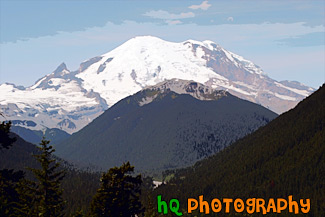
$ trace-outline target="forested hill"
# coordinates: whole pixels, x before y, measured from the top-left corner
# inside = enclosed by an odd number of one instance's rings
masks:
[[[236,142],[221,152],[208,159],[198,162],[195,166],[178,171],[173,179],[166,185],[160,187],[155,191],[155,195],[161,194],[165,199],[177,197],[185,210],[188,197],[196,198],[204,194],[204,199],[210,201],[214,198],[260,198],[287,198],[290,194],[296,199],[311,198],[311,209],[309,213],[301,216],[317,217],[325,216],[325,155],[325,84],[320,89],[301,102],[293,109],[281,115],[264,127]],[[293,214],[285,213],[280,215],[272,213],[267,216],[300,216]],[[260,216],[256,212],[253,216]]]
[[[56,158],[60,161],[61,165],[60,169],[66,170],[66,175],[62,182],[63,198],[66,202],[65,209],[65,216],[69,216],[76,211],[80,210],[87,211],[92,198],[96,191],[99,186],[100,180],[99,182],[100,174],[98,173],[93,173],[74,169],[65,161],[61,160],[54,156]],[[0,150],[0,170],[7,169],[17,171],[21,170],[25,172],[27,178],[32,180],[35,179],[31,171],[26,168],[40,168],[40,164],[33,155],[40,154],[40,150],[33,144],[27,142],[17,135],[11,132],[10,137],[12,138],[16,138],[16,140],[9,149],[4,149]]]
[[[174,86],[177,82],[177,87],[186,83],[186,90],[196,93],[201,98],[212,98],[208,100],[200,100],[189,94],[179,94],[167,88],[162,84],[151,89],[145,89],[120,101],[106,111],[83,129],[74,134],[56,147],[58,156],[79,164],[91,164],[105,169],[122,164],[124,162],[129,161],[135,166],[136,170],[145,171],[155,174],[167,169],[180,168],[193,165],[196,161],[212,155],[238,139],[254,131],[276,117],[275,113],[259,105],[238,98],[224,91],[213,90],[204,92],[210,88],[193,81],[172,81]]]
[[[9,149],[1,150],[0,153],[0,169],[8,168],[9,169],[22,170],[27,171],[26,168],[29,167],[39,167],[39,166],[36,160],[32,155],[34,154],[38,154],[40,153],[36,146],[35,145],[28,142],[27,142],[15,133],[10,133],[10,137],[16,139],[16,140],[13,145]]]

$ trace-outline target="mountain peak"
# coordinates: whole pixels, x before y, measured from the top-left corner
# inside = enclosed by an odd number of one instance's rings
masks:
[[[195,81],[215,89],[224,90],[235,96],[260,104],[276,112],[281,113],[296,105],[298,101],[306,97],[300,93],[309,94],[314,90],[310,89],[303,92],[297,87],[288,87],[268,77],[266,73],[258,66],[243,57],[228,51],[212,41],[208,40],[201,41],[189,40],[178,43],[166,41],[153,36],[139,36],[129,40],[113,50],[100,56],[90,59],[82,64],[81,71],[75,76],[83,80],[83,87],[88,90],[100,93],[110,107],[121,99],[133,94],[146,87],[157,84],[161,82],[175,78]],[[306,86],[301,88],[305,90]],[[280,99],[281,103],[277,103]]]
[[[301,100],[315,90],[295,82],[278,82],[268,77],[263,70],[252,62],[223,48],[210,40],[201,41],[189,40],[178,43],[166,41],[153,36],[139,36],[131,39],[108,53],[91,58],[81,63],[80,68],[74,71],[69,71],[65,63],[60,64],[53,72],[40,79],[32,86],[25,90],[11,85],[0,85],[0,111],[15,120],[32,120],[39,125],[44,125],[49,128],[54,127],[63,120],[68,119],[76,124],[76,128],[72,129],[65,125],[61,126],[70,133],[83,127],[109,107],[126,97],[134,94],[144,88],[149,87],[163,91],[172,91],[178,94],[188,94],[200,100],[213,100],[218,99],[218,95],[223,93],[214,90],[222,90],[236,96],[262,105],[278,113],[282,113],[293,107]],[[16,105],[18,109],[11,109],[12,104]]]
[[[60,74],[65,71],[68,71],[66,64],[64,62],[62,63],[57,67],[53,73],[56,74]]]
[[[68,76],[68,77],[70,76],[70,72],[67,68],[66,64],[64,62],[60,64],[52,73],[47,75],[35,82],[35,83],[32,87],[31,85],[31,89],[40,88],[46,89],[47,88],[51,88],[52,86],[53,81],[50,80],[54,78],[62,79],[64,80],[63,78]]]
[[[179,43],[167,41],[155,36],[146,35],[144,36],[137,36],[127,41],[126,43],[134,43],[142,45],[150,44],[154,43],[179,44],[185,44],[189,43],[193,45],[198,45],[207,48],[211,50],[221,48],[219,45],[214,42],[210,40],[201,41],[190,39],[187,40],[183,42]]]
[[[160,43],[167,42],[160,38],[153,36],[147,35],[143,35],[145,36],[137,36],[132,38],[125,42],[129,47],[130,45],[130,44],[147,45],[145,44]]]
[[[209,40],[201,41],[199,41],[190,39],[183,42],[184,46],[185,45],[189,43],[193,45],[195,45],[207,48],[208,49],[211,51],[215,50],[213,49],[219,50],[222,48],[217,44],[214,42]]]
[[[147,40],[157,40],[162,41],[164,40],[160,38],[155,36],[148,35],[145,35],[141,36],[136,36],[136,37],[129,39],[132,40],[142,40],[140,41]]]

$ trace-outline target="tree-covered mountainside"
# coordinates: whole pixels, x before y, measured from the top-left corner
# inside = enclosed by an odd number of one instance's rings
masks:
[[[135,166],[136,170],[158,173],[164,170],[177,168],[192,165],[199,160],[214,154],[238,139],[254,131],[276,117],[275,113],[261,106],[238,98],[224,91],[219,91],[203,93],[204,89],[197,82],[192,82],[186,88],[190,91],[195,91],[203,97],[210,100],[199,100],[188,94],[179,94],[169,89],[158,88],[154,89],[145,89],[132,96],[123,99],[105,112],[91,123],[56,147],[58,156],[79,163],[89,163],[105,169],[116,166],[128,161]]]
[[[196,163],[193,167],[177,171],[167,185],[163,185],[156,190],[154,195],[162,194],[165,199],[178,198],[185,209],[187,205],[187,198],[197,198],[203,194],[205,200],[210,201],[214,198],[285,198],[292,194],[295,200],[309,198],[311,206],[310,213],[296,215],[292,213],[276,214],[269,213],[268,216],[303,216],[316,217],[325,216],[325,119],[325,84],[320,89],[301,102],[293,109],[281,115],[264,127],[236,142],[214,156]],[[262,216],[262,213],[255,213],[254,216]],[[242,212],[239,216],[245,216]]]
[[[124,163],[121,167],[115,167],[102,174],[101,179],[99,173],[78,170],[74,169],[66,162],[57,158],[53,154],[55,151],[48,140],[43,139],[38,146],[26,142],[18,136],[10,132],[10,123],[1,122],[0,125],[0,216],[62,216],[66,217],[99,216],[130,216],[136,214],[143,216],[144,209],[140,199],[141,193],[145,189],[144,195],[147,195],[153,184],[151,178],[144,178],[139,174],[137,175],[133,174],[134,168],[129,162]],[[142,180],[147,180],[143,186]],[[17,161],[14,159],[22,159]]]
[[[62,160],[58,159],[59,162],[61,162],[61,170],[65,170],[66,172],[65,178],[62,180],[63,198],[66,202],[64,212],[66,217],[73,213],[79,210],[87,211],[90,206],[90,203],[94,194],[96,193],[96,189],[99,187],[99,183],[100,174],[91,172],[82,171],[74,168],[66,162]],[[40,153],[39,149],[34,145],[25,141],[17,135],[11,132],[10,137],[12,138],[16,138],[16,140],[9,149],[0,150],[0,169],[7,169],[17,171],[21,170],[25,173],[27,178],[33,180],[34,178],[30,170],[26,168],[32,168],[41,169],[39,164],[33,155],[39,155]]]
[[[15,138],[16,141],[15,141],[9,149],[4,150],[0,151],[0,165],[1,169],[6,168],[14,169],[17,170],[21,170],[27,167],[37,167],[37,163],[36,160],[31,156],[34,154],[39,154],[39,152],[37,148],[34,144],[27,142],[17,135],[13,133],[10,133],[10,138]]]

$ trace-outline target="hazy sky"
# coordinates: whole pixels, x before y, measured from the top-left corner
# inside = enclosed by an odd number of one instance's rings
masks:
[[[108,52],[133,37],[141,35],[153,35],[169,41],[178,42],[190,39],[199,40],[212,40],[226,49],[242,56],[258,65],[272,78],[278,80],[295,80],[316,88],[325,82],[325,2],[321,0],[313,1],[276,1],[272,0],[240,1],[165,0],[161,1],[150,0],[142,1],[133,0],[128,1],[96,0],[89,1],[65,0],[37,0],[33,1],[25,0],[0,0],[0,84],[7,82],[19,85],[30,86],[38,79],[54,70],[60,63],[65,62],[70,70],[76,70],[81,62],[92,57]]]

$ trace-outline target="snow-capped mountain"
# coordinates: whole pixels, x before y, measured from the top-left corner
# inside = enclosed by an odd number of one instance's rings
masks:
[[[311,93],[313,89],[297,83],[284,82],[286,83],[277,82],[266,75],[260,67],[245,59],[224,49],[218,45],[210,41],[205,41],[201,42],[190,40],[180,43],[167,42],[158,38],[147,36],[132,39],[110,52],[98,57],[93,58],[83,63],[80,72],[77,76],[84,80],[84,88],[93,90],[100,93],[110,106],[115,103],[120,99],[132,94],[138,90],[149,85],[153,85],[165,80],[176,78],[187,80],[193,80],[215,88],[228,90],[231,93],[240,97],[263,105],[278,113],[281,113],[296,105],[296,103]]]
[[[22,126],[34,130],[42,130],[45,128],[59,128],[64,130],[70,134],[80,129],[103,112],[104,110],[108,108],[106,102],[96,93],[91,90],[88,91],[82,88],[82,80],[75,77],[75,72],[71,72],[67,69],[65,64],[61,64],[55,71],[39,80],[32,86],[28,88],[17,87],[12,84],[4,84],[0,85],[0,110],[8,120],[14,120],[13,125]]]
[[[81,63],[79,69],[75,71],[69,71],[65,64],[61,64],[55,71],[36,82],[33,86],[27,88],[17,87],[12,84],[0,84],[0,109],[9,120],[19,120],[24,121],[28,120],[34,122],[29,128],[39,129],[45,126],[51,128],[60,128],[70,133],[75,132],[86,125],[106,109],[122,99],[137,92],[145,87],[154,85],[173,78],[196,81],[215,89],[227,90],[232,94],[244,99],[260,104],[278,113],[286,111],[293,107],[301,100],[312,93],[314,89],[297,82],[286,81],[278,82],[268,77],[260,67],[242,57],[228,51],[211,41],[196,41],[190,40],[179,43],[168,42],[152,36],[143,36],[131,39],[115,49],[105,54],[90,59]]]

